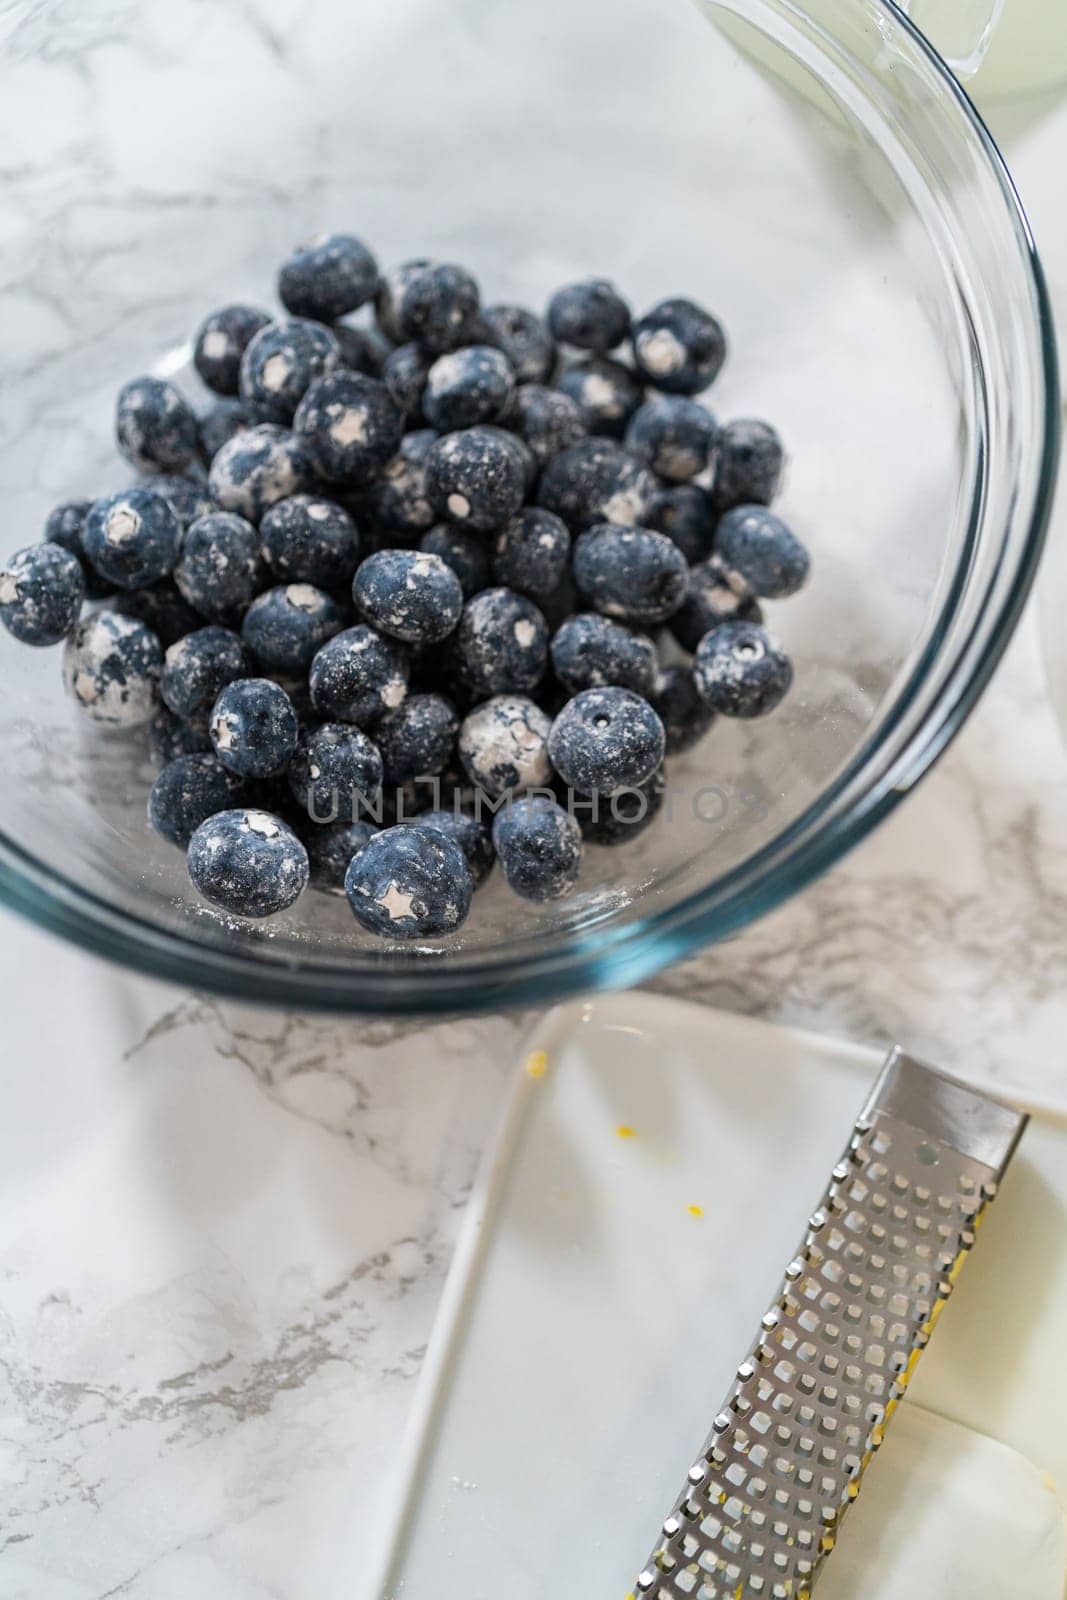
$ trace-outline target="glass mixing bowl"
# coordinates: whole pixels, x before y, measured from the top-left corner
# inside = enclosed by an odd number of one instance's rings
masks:
[[[367,1],[353,8],[330,0],[15,0],[0,11],[0,283],[0,476],[5,550],[35,540],[55,501],[105,492],[129,480],[110,443],[114,390],[147,367],[188,380],[188,336],[206,310],[232,299],[269,300],[275,265],[296,241],[330,226],[360,232],[387,264],[423,253],[472,265],[488,298],[543,304],[552,286],[593,272],[613,276],[637,308],[679,292],[711,306],[728,327],[732,356],[708,398],[720,416],[765,415],[782,429],[791,460],[781,507],[814,552],[810,587],[769,616],[796,663],[795,690],[774,716],[750,725],[720,721],[697,750],[671,764],[670,811],[628,848],[590,850],[577,895],[547,908],[516,900],[498,878],[480,893],[467,927],[437,947],[391,948],[360,934],[343,903],[314,893],[261,925],[229,919],[196,900],[179,854],[146,832],[143,807],[151,776],[141,739],[100,733],[62,697],[58,655],[1,641],[2,896],[29,917],[104,955],[193,986],[278,1004],[356,1012],[431,1013],[545,1001],[582,989],[625,984],[761,915],[831,864],[911,788],[962,723],[1002,652],[1033,576],[1054,476],[1058,410],[1050,315],[1030,235],[1006,170],[965,95],[890,0],[709,0],[700,11],[679,0]]]

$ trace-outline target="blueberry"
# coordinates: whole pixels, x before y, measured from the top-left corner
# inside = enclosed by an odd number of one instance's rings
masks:
[[[463,607],[462,587],[454,572],[439,557],[421,552],[386,549],[368,557],[359,567],[353,581],[353,599],[368,622],[380,632],[409,643],[433,643],[447,636],[458,623]]]
[[[630,526],[642,523],[657,487],[655,478],[632,453],[613,441],[601,438],[587,438],[576,443],[548,462],[542,474],[537,503],[561,516],[574,533],[604,521]]]
[[[570,535],[565,523],[553,513],[540,508],[526,507],[519,511],[499,532],[495,541],[492,568],[493,581],[538,601],[546,599],[557,590],[567,568],[571,544]]]
[[[406,343],[393,350],[384,363],[381,376],[397,406],[405,413],[417,413],[421,408],[422,397],[431,363],[416,343]]]
[[[416,539],[433,524],[435,514],[428,496],[428,456],[437,436],[433,429],[421,429],[404,434],[396,453],[385,464],[380,475],[371,485],[367,493],[368,511],[377,528],[386,534],[403,536],[404,541]]]
[[[791,685],[793,674],[791,662],[779,644],[758,624],[738,621],[725,623],[708,634],[700,642],[693,662],[693,673],[698,692],[712,710],[727,716],[749,719],[767,714],[779,704]]]
[[[554,342],[545,322],[533,312],[520,306],[509,304],[500,304],[482,309],[481,317],[488,341],[506,356],[518,383],[543,383],[548,381],[555,367],[557,352]]]
[[[377,832],[349,864],[344,887],[354,916],[365,929],[384,937],[398,939],[431,938],[450,933],[463,923],[469,912],[473,891],[473,877],[464,852],[455,839],[435,828],[418,825],[402,825]]]
[[[326,592],[307,583],[296,583],[273,588],[258,596],[248,608],[242,623],[242,638],[262,665],[273,671],[297,675],[307,670],[315,654],[328,639],[342,629],[346,618],[338,602]]]
[[[687,590],[688,568],[682,553],[668,537],[644,528],[621,527],[608,523],[593,528],[579,536],[574,548],[573,577],[579,593],[592,606],[605,615],[640,624],[664,622],[680,607]]]
[[[197,828],[190,841],[187,861],[189,876],[198,892],[207,900],[232,913],[249,917],[264,917],[292,905],[308,884],[309,867],[306,849],[287,823],[268,812],[254,809],[230,809],[210,817]]]
[[[607,847],[628,843],[640,835],[662,810],[666,786],[664,771],[660,768],[640,785],[625,787],[612,794],[573,795],[574,812],[583,837],[587,842]]]
[[[223,765],[241,777],[252,779],[266,778],[284,770],[295,752],[298,741],[298,719],[290,697],[279,685],[267,679],[250,677],[229,684],[221,691],[208,722],[212,746]]]
[[[784,452],[781,440],[774,428],[761,420],[744,418],[732,421],[723,428],[720,437],[712,494],[716,511],[722,512],[742,504],[769,504],[777,493],[783,470]]]
[[[295,801],[315,824],[331,823],[337,820],[360,821],[375,813],[383,779],[383,762],[377,746],[358,728],[343,723],[323,723],[302,739],[288,767],[288,781]]]
[[[453,570],[459,580],[465,601],[490,584],[489,558],[484,539],[448,523],[441,523],[429,529],[420,542],[419,548],[424,552],[437,555]]]
[[[478,426],[439,438],[428,453],[427,482],[430,501],[436,512],[451,521],[482,532],[491,531],[503,525],[522,505],[526,488],[522,465],[506,435],[493,428]]]
[[[633,324],[631,336],[635,363],[646,381],[655,388],[675,394],[694,395],[706,389],[719,373],[726,357],[726,342],[722,327],[715,318],[687,298],[670,298],[659,303]]]
[[[550,647],[551,660],[557,678],[572,693],[595,687],[617,686],[629,689],[646,697],[650,695],[657,672],[656,648],[651,639],[597,613],[578,613],[565,620],[553,636]]]
[[[524,499],[530,494],[536,485],[540,469],[535,456],[525,442],[514,433],[502,426],[484,425],[480,430],[483,434],[508,450],[516,462],[522,475]]]
[[[0,565],[0,619],[10,634],[23,643],[36,646],[54,645],[68,636],[77,621],[86,594],[85,577],[80,560],[58,543],[41,543],[18,551]]]
[[[119,393],[116,411],[115,430],[118,447],[127,460],[142,472],[180,472],[196,460],[199,444],[196,417],[177,389],[165,380],[145,376],[127,383]]]
[[[60,545],[77,558],[82,566],[85,585],[85,597],[90,600],[100,599],[112,594],[115,587],[94,570],[86,555],[83,542],[84,524],[93,502],[88,500],[63,503],[55,507],[46,520],[42,542]]]
[[[182,534],[173,578],[181,594],[196,611],[213,620],[224,621],[232,619],[246,607],[259,588],[262,574],[259,537],[251,523],[235,513],[219,511],[198,518]]]
[[[284,306],[294,316],[332,323],[374,298],[378,285],[378,268],[374,257],[362,241],[351,234],[334,234],[319,237],[295,250],[283,263],[278,273],[278,294]]]
[[[439,809],[422,812],[414,821],[414,826],[434,828],[454,841],[463,852],[471,873],[474,891],[480,888],[489,877],[496,859],[490,827],[484,822],[461,810],[451,809]]]
[[[171,579],[166,578],[144,588],[117,592],[113,602],[115,611],[138,620],[154,632],[165,650],[184,636],[202,626],[203,618],[188,603]]]
[[[212,312],[202,323],[195,337],[193,359],[198,373],[207,387],[222,396],[235,397],[238,393],[241,360],[248,345],[258,332],[270,325],[272,319],[268,313],[244,304],[231,304]]]
[[[411,780],[436,776],[444,771],[452,757],[460,724],[458,714],[451,702],[438,693],[410,694],[395,711],[391,712],[378,723],[375,733],[384,768],[385,781],[393,789]]]
[[[400,301],[408,284],[425,269],[434,264],[426,258],[415,258],[390,269],[380,276],[378,289],[375,298],[375,317],[377,325],[383,335],[397,345],[401,344],[405,338],[399,323],[399,309]]]
[[[200,416],[198,423],[201,454],[208,463],[212,462],[221,449],[240,433],[263,422],[262,414],[253,407],[238,399],[221,399]]]
[[[587,279],[556,290],[548,305],[547,322],[552,336],[561,342],[599,353],[610,351],[625,339],[630,328],[631,310],[610,281],[600,279]]]
[[[476,344],[439,356],[429,370],[422,400],[423,411],[428,422],[436,429],[447,432],[498,419],[505,413],[513,395],[515,382],[512,370],[506,356],[499,350],[486,345]]]
[[[583,853],[581,832],[575,817],[547,796],[530,796],[511,801],[496,815],[493,825],[493,841],[507,885],[522,898],[537,902],[545,902],[561,898],[573,888],[578,878]]]
[[[685,598],[682,605],[670,620],[671,632],[683,649],[693,652],[706,633],[726,622],[739,621],[759,623],[762,619],[760,608],[747,586],[728,570],[717,556],[713,555],[689,569]]]
[[[716,421],[701,403],[680,395],[655,394],[640,405],[630,418],[625,439],[627,447],[661,477],[673,482],[685,482],[704,470],[712,456],[719,430]]]
[[[662,762],[665,748],[664,727],[646,699],[620,686],[583,690],[568,703],[554,721],[549,737],[549,753],[553,766],[565,783],[584,794],[610,794],[621,788],[638,786],[646,781]]]
[[[130,727],[149,721],[156,707],[163,654],[157,635],[135,619],[105,611],[81,619],[64,646],[63,671],[65,687],[92,720],[117,727]]]
[[[438,355],[464,344],[470,326],[479,308],[478,286],[472,276],[461,267],[450,264],[428,264],[413,273],[402,286],[397,305],[397,322],[404,339],[415,341],[428,351]]]
[[[318,322],[296,318],[269,324],[256,333],[246,348],[240,364],[239,389],[241,398],[258,409],[265,418],[280,424],[290,423],[304,395],[313,383],[340,366],[340,347],[332,331]]]
[[[715,549],[723,563],[759,597],[770,599],[786,598],[801,588],[809,575],[810,560],[806,549],[783,520],[760,505],[742,505],[729,510],[719,520],[715,534]]]
[[[586,436],[588,429],[584,415],[575,400],[560,391],[534,383],[523,383],[516,391],[508,418],[509,425],[532,452],[539,467]]]
[[[653,530],[663,533],[675,543],[690,564],[702,561],[711,553],[714,525],[710,496],[704,488],[692,483],[665,486],[654,495],[646,516],[646,525]]]
[[[543,676],[547,662],[548,631],[542,613],[531,601],[507,588],[497,587],[482,591],[466,604],[452,643],[451,653],[460,682],[473,694],[484,697],[502,693],[533,691]]]
[[[557,389],[575,402],[590,434],[621,438],[630,418],[641,404],[642,389],[632,370],[619,362],[603,356],[592,356],[572,364],[561,373],[557,381]]]
[[[221,448],[212,462],[209,474],[209,487],[213,497],[223,509],[237,513],[256,523],[274,503],[306,488],[311,478],[311,463],[294,433],[270,424],[260,424],[240,432]]]
[[[149,724],[148,738],[150,756],[155,766],[162,767],[178,756],[190,754],[213,753],[206,722],[188,722],[176,716],[165,706],[160,706],[154,714]]]
[[[95,502],[86,519],[83,534],[85,552],[95,569],[110,582],[122,589],[138,589],[171,573],[177,555],[181,525],[168,500],[149,488],[133,488]]]
[[[249,676],[252,670],[251,657],[239,636],[228,628],[207,625],[187,634],[167,648],[160,683],[160,695],[165,705],[181,718],[195,720],[206,719],[223,687],[236,679]]]
[[[311,663],[309,677],[311,697],[315,710],[323,717],[370,727],[386,713],[395,710],[407,695],[408,659],[403,648],[390,639],[381,637],[371,627],[360,625],[335,634],[316,654]]]
[[[692,670],[688,665],[672,664],[661,669],[648,699],[665,727],[666,754],[670,756],[681,753],[698,743],[714,722],[714,713],[698,693]]]
[[[375,828],[367,822],[340,821],[308,828],[304,842],[309,861],[311,887],[323,892],[339,896],[344,896],[344,881],[349,863],[375,833]]]
[[[242,781],[222,766],[213,754],[182,754],[170,761],[159,774],[150,792],[147,804],[148,823],[155,832],[172,844],[186,846],[197,828],[208,818],[233,807],[242,797]]]
[[[350,582],[358,563],[360,543],[357,527],[348,513],[333,501],[310,494],[298,494],[276,502],[265,514],[260,525],[262,554],[275,577],[285,582],[302,582],[328,589],[340,587]]]
[[[220,509],[218,502],[214,500],[205,481],[201,478],[192,474],[157,475],[145,486],[165,498],[177,517],[182,530],[198,518]]]
[[[393,345],[376,328],[356,326],[336,321],[331,328],[338,343],[342,366],[372,377],[381,377],[385,363],[392,351]]]
[[[312,384],[299,405],[293,427],[317,473],[328,481],[348,486],[369,484],[397,449],[403,433],[403,416],[383,382],[345,369],[320,378]]]
[[[552,719],[532,700],[522,695],[497,695],[479,705],[467,715],[460,729],[458,747],[461,762],[472,783],[493,800],[509,792],[547,785],[553,775],[546,747]]]

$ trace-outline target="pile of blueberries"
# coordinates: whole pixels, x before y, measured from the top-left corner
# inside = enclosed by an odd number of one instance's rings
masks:
[[[420,258],[384,274],[358,238],[338,233],[294,251],[277,276],[284,319],[243,304],[211,313],[195,335],[194,366],[216,399],[199,417],[171,382],[145,375],[125,385],[117,399],[116,442],[142,480],[118,495],[56,507],[40,541],[0,566],[0,619],[17,639],[37,647],[64,642],[63,677],[76,703],[100,725],[146,727],[160,772],[147,803],[150,826],[187,852],[188,873],[199,894],[230,913],[261,918],[291,905],[307,885],[346,896],[360,925],[387,938],[433,938],[458,929],[497,858],[509,887],[534,902],[558,899],[575,887],[585,842],[614,845],[641,832],[662,804],[664,758],[695,744],[718,714],[749,719],[772,711],[791,685],[791,662],[763,626],[759,601],[792,595],[808,576],[807,552],[770,505],[784,457],[776,431],[756,419],[720,424],[698,399],[722,369],[727,345],[718,321],[687,298],[666,299],[637,319],[611,283],[594,278],[556,291],[543,317],[517,305],[482,306],[477,281],[461,267]]]

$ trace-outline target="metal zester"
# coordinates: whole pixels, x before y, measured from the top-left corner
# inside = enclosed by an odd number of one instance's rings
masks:
[[[1028,1120],[1025,1115],[896,1051],[890,1054],[784,1280],[662,1531],[660,1542],[635,1585],[640,1600],[807,1600],[836,1541],[839,1529],[950,1293]]]

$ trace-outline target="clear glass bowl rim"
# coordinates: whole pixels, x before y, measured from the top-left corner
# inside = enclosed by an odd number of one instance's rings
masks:
[[[873,0],[924,56],[964,115],[997,181],[1030,271],[1038,317],[1044,399],[1039,474],[1029,525],[1012,574],[981,650],[967,673],[951,673],[894,764],[892,783],[878,767],[869,741],[858,750],[834,784],[781,834],[732,871],[671,907],[618,929],[607,928],[579,934],[549,955],[451,969],[446,958],[391,972],[384,965],[369,978],[309,963],[290,970],[251,951],[201,947],[116,908],[30,856],[17,843],[0,833],[0,903],[90,952],[148,976],[245,1002],[346,1015],[436,1017],[551,1004],[586,992],[631,986],[707,944],[728,937],[779,905],[825,872],[885,818],[943,754],[980,699],[1014,632],[1036,575],[1051,512],[1060,451],[1060,389],[1054,321],[1044,273],[1024,208],[1003,158],[980,114],[941,57],[893,0]],[[925,670],[925,654],[898,693],[893,712],[879,730],[881,744],[897,725]],[[837,812],[834,803],[858,784],[858,793]]]

